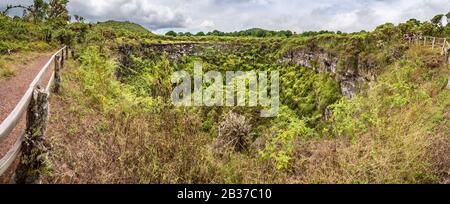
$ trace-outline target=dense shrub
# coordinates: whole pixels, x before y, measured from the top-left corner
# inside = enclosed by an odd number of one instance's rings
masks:
[[[240,152],[248,150],[249,145],[250,143],[250,139],[249,135],[251,131],[251,126],[248,120],[245,116],[239,115],[233,112],[228,112],[224,117],[223,121],[219,124],[219,128],[218,132],[219,134],[218,139],[220,144],[218,145],[223,145],[223,149],[230,148]]]

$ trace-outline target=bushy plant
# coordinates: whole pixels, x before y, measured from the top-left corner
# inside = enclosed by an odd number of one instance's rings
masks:
[[[306,122],[298,118],[292,110],[285,106],[283,106],[280,111],[280,112],[275,120],[268,137],[269,138],[263,151],[260,151],[260,154],[263,159],[269,159],[274,161],[276,168],[280,170],[288,168],[290,164],[294,152],[296,147],[301,140],[305,141],[309,139],[314,138],[318,134],[312,129],[307,127]]]
[[[251,139],[249,135],[251,130],[251,126],[250,123],[246,117],[233,112],[229,112],[224,116],[223,121],[219,125],[218,133],[219,133],[218,139],[220,143],[217,145],[223,145],[223,149],[231,148],[239,152],[248,150],[249,145]]]

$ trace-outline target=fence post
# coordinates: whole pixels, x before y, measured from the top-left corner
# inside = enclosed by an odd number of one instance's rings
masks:
[[[56,55],[55,58],[55,62],[54,79],[54,90],[53,88],[54,93],[59,94],[61,93],[61,80],[60,71],[62,63],[61,61],[60,63],[61,57],[62,56]]]
[[[75,56],[75,52],[73,48],[72,50],[70,50],[72,58],[75,59],[76,57]]]
[[[64,65],[65,58],[64,51],[61,52],[60,65],[60,69],[62,69]]]
[[[445,64],[448,64],[450,60],[449,56],[450,57],[449,51],[450,53],[450,48],[446,48],[445,53],[444,57],[445,55]]]
[[[432,49],[434,49],[435,45],[436,38],[434,36],[433,38],[432,45]]]
[[[441,55],[443,55],[445,51],[445,47],[447,40],[446,42],[446,38],[444,38],[443,45],[441,51]]]
[[[27,123],[24,142],[22,144],[20,162],[16,170],[15,181],[20,184],[37,184],[42,182],[40,177],[49,171],[50,167],[48,163],[48,155],[50,151],[50,146],[45,136],[49,108],[48,107],[48,95],[45,90],[46,89],[39,86],[33,90],[32,98],[28,110],[26,118],[26,123]]]

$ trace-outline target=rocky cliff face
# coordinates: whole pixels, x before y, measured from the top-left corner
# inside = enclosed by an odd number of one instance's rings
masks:
[[[220,50],[224,52],[238,52],[245,48],[245,46],[236,44],[220,44],[198,43],[179,43],[175,44],[153,44],[143,45],[141,49],[153,51],[159,53],[163,53],[163,52],[167,53],[169,58],[176,61],[181,57],[186,56],[196,56],[204,52],[208,49]]]
[[[327,73],[331,73],[340,84],[342,94],[347,97],[350,98],[354,97],[359,91],[361,89],[359,85],[367,84],[376,79],[376,64],[367,60],[358,59],[356,56],[353,61],[349,62],[335,54],[319,48],[315,49],[302,48],[300,49],[292,50],[284,54],[280,60],[281,63],[291,63],[309,68],[319,73],[325,72]]]

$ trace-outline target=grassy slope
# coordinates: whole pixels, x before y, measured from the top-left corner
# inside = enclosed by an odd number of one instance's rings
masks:
[[[109,20],[111,21],[102,22],[97,24],[97,26],[102,27],[106,27],[111,28],[117,30],[125,30],[133,33],[144,34],[151,34],[151,32],[149,30],[138,24],[130,22],[125,22],[115,21]]]
[[[51,27],[42,22],[34,23],[29,22],[18,19],[14,20],[9,17],[0,16],[0,80],[9,78],[15,75],[17,71],[15,66],[26,63],[34,59],[35,56],[39,53],[44,53],[55,49],[59,46],[53,41],[47,41],[47,34],[52,31]]]
[[[0,55],[0,81],[5,80],[11,77],[13,77],[19,72],[21,67],[26,67],[27,65],[40,57],[46,56],[50,56],[54,53],[51,52],[55,50],[56,49],[49,49],[49,50],[27,51],[17,52],[19,53],[14,53],[10,55]]]

